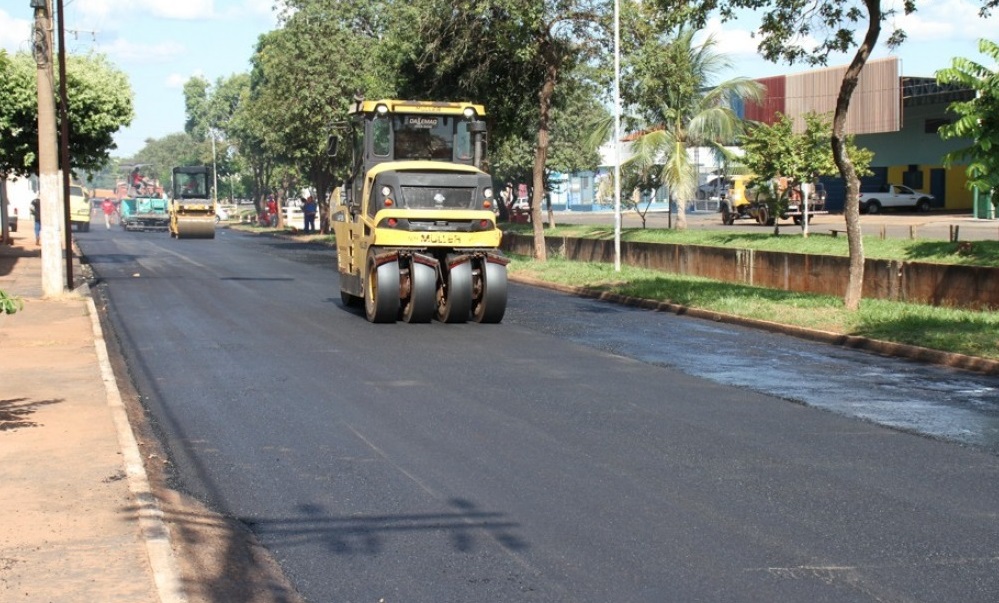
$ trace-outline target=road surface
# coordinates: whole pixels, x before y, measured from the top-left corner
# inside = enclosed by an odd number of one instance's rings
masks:
[[[221,229],[215,240],[173,240],[162,234],[94,230],[77,238],[95,272],[134,381],[169,452],[177,486],[249,527],[308,601],[545,601],[994,601],[999,595],[999,459],[996,439],[999,381],[743,329],[511,285],[508,312],[501,325],[373,325],[340,304],[332,250],[291,241]]]

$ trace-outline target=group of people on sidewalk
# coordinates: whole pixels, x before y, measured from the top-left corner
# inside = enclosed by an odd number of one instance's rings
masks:
[[[317,203],[312,196],[311,196],[301,198],[304,221],[303,233],[308,234],[313,234],[317,232],[315,224],[315,221],[318,209]]]
[[[316,225],[316,219],[318,212],[318,205],[314,197],[310,196],[300,196],[298,203],[303,215],[303,233],[308,234],[314,234],[318,232]],[[273,227],[277,225],[278,208],[278,204],[273,196],[269,196],[267,201],[261,211],[258,221],[259,224]]]

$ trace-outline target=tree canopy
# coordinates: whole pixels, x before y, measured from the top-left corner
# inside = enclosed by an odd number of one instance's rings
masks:
[[[96,171],[108,163],[111,153],[116,147],[112,137],[118,130],[129,125],[134,117],[132,92],[127,76],[100,54],[68,55],[66,65],[67,112],[69,119],[69,150],[71,169],[75,171]],[[38,172],[38,106],[35,62],[28,53],[18,53],[12,56],[0,50],[0,174],[25,175]]]
[[[793,120],[782,114],[774,125],[755,124],[739,139],[744,153],[741,161],[755,177],[750,185],[768,184],[772,189],[774,183],[783,179],[789,182],[785,188],[777,187],[767,199],[770,215],[779,216],[786,211],[790,187],[803,183],[814,183],[819,176],[831,176],[839,173],[829,143],[831,126],[827,117],[814,114],[805,114],[805,131],[798,133],[794,132]],[[874,155],[869,150],[856,147],[851,136],[846,144],[852,161],[861,175],[869,174],[868,166]],[[774,221],[774,234],[779,233],[779,221]]]
[[[750,10],[761,16],[761,25],[756,33],[760,41],[757,51],[769,61],[789,63],[804,62],[811,65],[825,65],[832,53],[853,51],[853,56],[844,73],[833,114],[831,144],[834,158],[846,185],[845,221],[850,253],[850,277],[844,295],[844,306],[851,310],[859,309],[863,286],[864,258],[859,219],[859,177],[847,151],[846,119],[852,97],[863,69],[879,41],[883,25],[900,12],[907,15],[917,10],[917,0],[905,0],[900,11],[891,3],[884,7],[881,0],[747,0],[707,0],[692,4],[684,0],[649,0],[667,13],[667,22],[675,26],[685,24],[702,27],[710,15],[720,14],[725,21],[734,18],[739,11]],[[906,40],[906,32],[896,28],[889,33],[886,44],[894,48]],[[999,0],[982,0],[980,16],[988,16]]]
[[[683,201],[693,198],[697,182],[697,172],[688,152],[695,147],[709,147],[721,156],[725,154],[724,145],[733,143],[743,128],[743,122],[732,109],[737,99],[759,99],[763,88],[756,82],[740,77],[714,82],[720,72],[731,65],[727,58],[716,51],[716,40],[710,36],[700,44],[694,43],[695,31],[682,28],[674,37],[664,39],[656,37],[647,41],[634,68],[634,103],[647,128],[633,143],[634,156],[628,161],[643,175],[657,165],[660,172],[658,180],[667,187],[673,200],[678,202],[677,228],[685,228]],[[644,60],[651,53],[659,56],[661,63]]]
[[[961,161],[968,161],[966,172],[968,179],[968,187],[989,195],[993,204],[999,205],[999,134],[999,70],[994,65],[999,62],[999,44],[982,38],[979,42],[979,50],[993,61],[993,68],[960,56],[952,60],[952,67],[937,71],[937,80],[942,84],[958,84],[976,92],[976,97],[970,100],[952,103],[948,108],[959,116],[955,122],[941,127],[939,134],[943,139],[966,138],[973,140],[971,145],[951,152],[944,159],[948,166]]]

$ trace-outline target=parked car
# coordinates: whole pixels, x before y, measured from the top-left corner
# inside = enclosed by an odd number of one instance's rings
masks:
[[[914,208],[920,211],[925,212],[930,210],[934,199],[932,195],[902,185],[892,184],[886,184],[872,188],[862,187],[860,194],[860,209],[862,213],[876,214],[885,208]]]
[[[90,196],[87,190],[78,184],[71,184],[69,188],[70,219],[71,227],[75,226],[78,232],[87,232],[90,230],[91,218],[91,211]]]

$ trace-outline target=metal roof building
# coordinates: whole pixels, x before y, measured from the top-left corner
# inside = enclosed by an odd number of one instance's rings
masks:
[[[869,61],[865,66],[851,100],[845,130],[854,135],[856,144],[875,152],[871,168],[874,174],[862,180],[867,185],[898,183],[934,194],[936,207],[956,210],[973,208],[973,194],[965,186],[964,166],[944,167],[942,157],[948,152],[969,145],[969,140],[942,140],[938,133],[940,127],[951,122],[956,117],[947,110],[952,102],[973,99],[974,91],[953,86],[940,86],[932,77],[906,77],[901,74],[901,63],[896,57]],[[748,102],[736,110],[745,118],[771,124],[775,122],[779,112],[793,119],[797,131],[804,129],[804,115],[810,113],[832,115],[846,67],[842,66],[757,79],[767,90],[761,102]],[[825,178],[830,210],[842,209],[846,187],[840,178]]]

